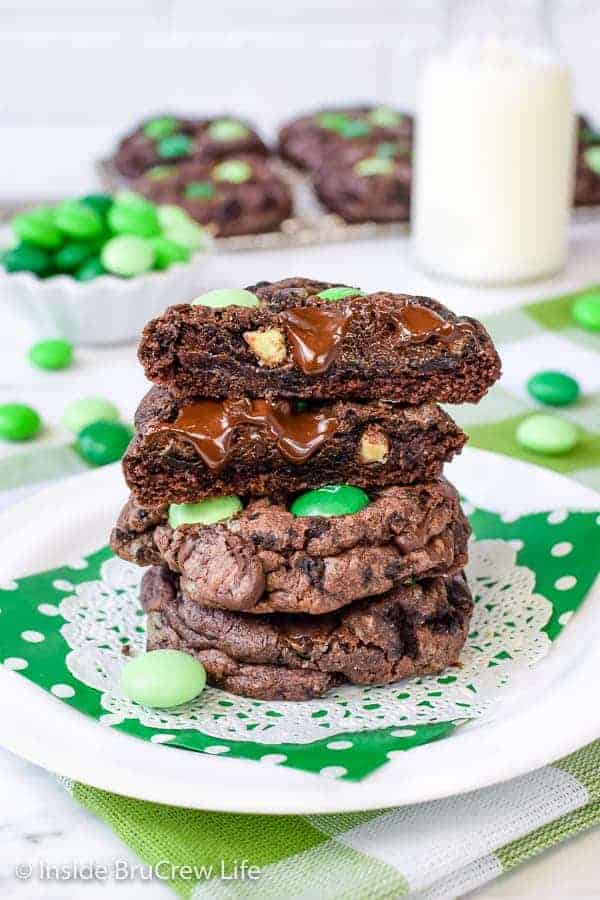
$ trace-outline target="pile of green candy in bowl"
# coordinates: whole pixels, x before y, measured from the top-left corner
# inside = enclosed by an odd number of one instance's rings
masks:
[[[198,270],[211,246],[211,236],[179,207],[169,205],[157,206],[137,194],[122,192],[115,195],[95,194],[65,200],[54,206],[40,206],[26,210],[15,216],[0,241],[0,286],[3,301],[9,303],[17,313],[27,317],[40,335],[62,337],[76,343],[113,344],[137,339],[145,323],[173,303],[184,302],[199,291]]]

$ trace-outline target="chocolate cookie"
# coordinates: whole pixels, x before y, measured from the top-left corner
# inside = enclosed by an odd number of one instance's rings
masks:
[[[180,117],[170,114],[163,114],[144,121],[121,140],[113,159],[114,167],[127,178],[137,178],[153,167],[173,164],[192,159],[197,161],[208,162],[243,153],[251,153],[264,156],[269,152],[261,139],[250,125],[234,117],[206,118],[201,119]]]
[[[187,598],[184,591],[180,591],[177,577],[164,568],[151,568],[142,579],[141,601],[148,614],[148,650],[171,648],[186,651],[198,658],[206,668],[209,682],[234,693],[265,700],[303,700],[319,696],[343,682],[355,684],[385,684],[410,676],[438,673],[456,663],[466,640],[473,606],[469,590],[462,573],[446,579],[438,578],[397,588],[378,599],[356,604],[344,611],[324,616],[256,616],[202,607]]]
[[[578,136],[574,202],[575,206],[585,206],[600,205],[600,132],[596,131],[588,120],[581,115],[578,119]]]
[[[357,398],[390,400],[410,404],[433,401],[454,403],[477,402],[500,375],[500,360],[489,336],[478,320],[456,316],[441,304],[429,298],[383,292],[366,295],[360,290],[303,278],[292,278],[273,283],[262,282],[249,288],[260,301],[257,307],[230,306],[219,309],[187,304],[174,306],[145,326],[138,353],[148,379],[182,398],[270,397],[307,398],[317,400]]]
[[[173,166],[162,166],[151,169],[132,185],[136,191],[158,204],[175,204],[184,208],[190,216],[203,225],[210,225],[217,236],[261,233],[277,229],[292,212],[292,197],[288,185],[275,171],[269,162],[258,156],[241,155],[214,163],[188,162]]]
[[[207,497],[235,493],[243,495],[281,497],[324,484],[346,482],[365,488],[410,483],[439,476],[443,465],[461,450],[467,438],[443,409],[432,403],[411,408],[382,402],[360,404],[342,401],[328,405],[312,404],[298,411],[290,401],[249,400],[199,401],[188,404],[174,400],[164,389],[154,388],[145,396],[136,414],[136,434],[123,460],[125,479],[139,502],[146,507],[171,502],[196,502]]]
[[[279,136],[279,151],[281,156],[300,168],[317,170],[329,159],[343,156],[349,146],[371,147],[382,142],[400,141],[405,143],[411,139],[414,122],[410,116],[388,107],[358,106],[323,111],[297,118],[282,127]]]
[[[283,504],[254,500],[236,517],[213,526],[187,525],[172,529],[167,522],[167,508],[142,509],[131,498],[124,508],[111,537],[111,546],[120,557],[141,565],[162,564],[181,575],[181,586],[189,600],[205,606],[257,614],[275,612],[323,614],[364,598],[380,595],[412,579],[455,573],[465,566],[470,528],[461,509],[457,492],[446,480],[442,479],[410,487],[391,487],[373,494],[371,503],[357,513],[331,518],[319,516],[295,517]]]

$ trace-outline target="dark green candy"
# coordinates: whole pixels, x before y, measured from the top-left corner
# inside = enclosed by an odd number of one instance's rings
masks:
[[[172,159],[187,156],[192,148],[192,139],[186,135],[180,134],[174,134],[160,140],[157,145],[156,149],[159,156],[165,159]]]
[[[81,198],[81,202],[92,209],[103,218],[106,216],[111,206],[113,201],[111,196],[107,194],[90,194]]]
[[[132,431],[122,423],[107,421],[96,421],[83,428],[77,436],[76,445],[78,451],[87,462],[94,466],[101,466],[115,462],[121,459],[132,437]]]
[[[329,485],[305,493],[296,498],[291,505],[290,510],[296,517],[319,516],[331,517],[354,514],[366,507],[370,502],[368,495],[360,488],[349,485]]]
[[[178,262],[185,262],[189,260],[190,253],[189,249],[165,237],[159,236],[150,240],[155,252],[154,264],[154,268],[158,270],[163,270],[167,269],[172,265]]]
[[[62,272],[71,272],[77,269],[88,259],[94,254],[94,247],[88,243],[78,242],[72,242],[67,244],[54,255],[54,264],[57,271]]]
[[[565,406],[573,403],[579,398],[579,386],[576,380],[563,372],[555,371],[542,371],[531,377],[527,383],[527,390],[534,399],[543,404],[553,406]]]
[[[2,262],[5,268],[8,272],[31,272],[39,276],[50,274],[52,270],[52,265],[51,256],[43,249],[25,244],[22,244],[9,250],[4,254]]]
[[[184,188],[184,196],[188,199],[211,199],[216,193],[216,188],[209,182],[191,182]]]
[[[351,120],[338,129],[340,135],[347,139],[352,139],[364,137],[370,133],[372,129],[368,122],[361,120]]]
[[[85,262],[75,271],[74,275],[75,279],[82,282],[90,281],[101,275],[106,274],[106,270],[99,257],[93,257]]]

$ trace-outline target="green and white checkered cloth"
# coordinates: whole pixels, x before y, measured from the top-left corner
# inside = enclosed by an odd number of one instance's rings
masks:
[[[66,784],[76,801],[105,820],[132,850],[183,898],[321,898],[325,900],[390,898],[405,895],[417,898],[453,898],[472,890],[571,836],[600,823],[600,745],[599,741],[554,764],[512,781],[465,795],[389,811],[323,816],[274,816],[221,814],[168,807],[122,797],[77,783]],[[471,444],[543,465],[600,489],[600,335],[581,331],[570,317],[574,294],[532,304],[487,318],[486,323],[499,348],[506,374],[479,406],[452,408],[451,413],[470,435]],[[536,407],[523,388],[529,376],[542,369],[562,369],[577,378],[583,391],[579,403],[557,413],[575,422],[582,432],[579,447],[567,456],[550,458],[523,451],[514,440],[517,423]],[[0,486],[11,501],[36,484],[85,468],[71,447],[58,445],[0,460]]]

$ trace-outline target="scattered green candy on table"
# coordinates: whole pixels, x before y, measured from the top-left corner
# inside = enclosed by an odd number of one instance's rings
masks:
[[[374,109],[369,113],[368,117],[371,123],[379,127],[392,127],[400,125],[403,119],[403,115],[390,108],[382,106]]]
[[[66,407],[63,414],[63,426],[77,436],[87,425],[100,420],[106,422],[119,420],[119,412],[115,405],[102,397],[85,397],[70,402]]]
[[[389,175],[393,173],[395,167],[392,159],[379,157],[368,157],[357,162],[354,166],[354,171],[357,175],[362,176]]]
[[[190,252],[189,248],[183,246],[168,238],[160,236],[151,239],[149,241],[154,250],[154,268],[158,270],[166,270],[172,265],[179,262],[186,262],[189,260]]]
[[[334,287],[326,289],[317,294],[318,298],[335,301],[343,299],[352,296],[365,296],[364,292],[360,289],[357,288],[343,287]]]
[[[249,135],[249,129],[239,121],[232,119],[221,119],[215,121],[208,126],[208,133],[212,139],[219,141],[230,141],[243,139]]]
[[[36,436],[41,428],[41,420],[38,412],[29,405],[17,403],[0,404],[0,438],[9,441],[21,441],[28,440]]]
[[[59,272],[71,272],[77,269],[86,261],[95,254],[95,247],[89,243],[77,242],[69,242],[54,254],[54,267]]]
[[[119,235],[109,240],[102,249],[101,258],[102,263],[108,272],[123,277],[135,277],[151,270],[154,264],[155,252],[151,244],[143,238],[132,235]]]
[[[3,256],[2,263],[6,271],[13,273],[20,272],[31,272],[39,276],[42,276],[52,271],[52,261],[50,256],[46,251],[39,247],[23,245],[9,249]]]
[[[351,120],[338,129],[341,136],[347,139],[352,139],[364,137],[371,133],[372,127],[368,122],[361,120]]]
[[[85,240],[101,236],[103,229],[103,223],[100,215],[89,205],[77,200],[66,200],[55,208],[54,214],[56,226],[69,237]]]
[[[253,307],[258,307],[260,304],[258,297],[249,291],[242,289],[216,289],[199,296],[192,301],[190,305],[200,305],[213,308],[222,308],[230,306]]]
[[[160,232],[160,226],[156,209],[153,205],[147,202],[136,202],[115,202],[108,213],[107,221],[111,229],[118,234],[129,234],[144,238],[157,236]]]
[[[12,221],[12,227],[15,234],[22,241],[46,249],[56,249],[62,244],[63,238],[59,229],[56,224],[53,211],[46,207],[39,207],[28,212],[22,213],[14,217]]]
[[[76,280],[83,282],[91,281],[103,274],[107,274],[107,271],[99,257],[93,257],[85,262],[75,271],[74,276]]]
[[[209,182],[191,182],[184,188],[184,196],[188,199],[209,199],[215,196],[216,192],[216,188]]]
[[[600,146],[590,146],[584,152],[584,158],[587,165],[594,173],[600,175]]]
[[[143,130],[144,134],[149,138],[153,140],[160,140],[170,136],[176,132],[179,126],[177,119],[171,116],[164,116],[151,119],[144,125]]]
[[[294,500],[290,507],[292,514],[298,517],[315,516],[342,516],[357,513],[371,503],[368,495],[360,488],[349,485],[328,485],[315,490],[309,491],[301,495]]]
[[[81,198],[81,203],[85,204],[95,211],[99,216],[104,217],[106,216],[113,203],[113,198],[107,194],[90,194]]]
[[[158,143],[156,148],[159,157],[166,159],[174,159],[184,157],[190,154],[193,143],[189,136],[181,134],[174,134],[161,139]]]
[[[215,180],[238,184],[248,181],[252,175],[252,168],[250,164],[242,160],[233,159],[226,160],[216,165],[212,170],[212,176]]]
[[[547,414],[539,413],[530,416],[521,422],[517,428],[515,436],[518,443],[527,450],[546,455],[563,455],[574,449],[578,442],[579,434],[577,427],[570,422]]]
[[[170,504],[168,515],[169,526],[174,529],[184,525],[199,524],[208,526],[232,517],[243,509],[243,505],[239,497],[233,495],[218,497],[195,503]]]
[[[600,331],[600,289],[593,289],[579,294],[572,307],[572,314],[573,318],[578,325],[590,331]]]
[[[543,371],[532,376],[527,383],[527,389],[530,395],[537,401],[546,405],[557,406],[565,406],[573,403],[578,399],[580,391],[578,383],[574,378],[562,372],[556,371]]]
[[[40,369],[47,370],[58,370],[66,368],[71,364],[73,355],[73,346],[68,342],[61,339],[50,339],[41,341],[32,345],[28,352],[28,357],[32,365]]]
[[[103,466],[120,460],[125,452],[132,436],[132,430],[120,422],[99,420],[86,425],[79,433],[76,440],[76,447],[81,456],[90,464],[96,466]]]
[[[129,661],[123,669],[120,683],[123,693],[133,701],[145,706],[156,708],[167,708],[181,705],[195,699],[203,690],[206,684],[206,672],[201,663],[190,655],[181,651],[169,649],[158,649],[144,654]]]

